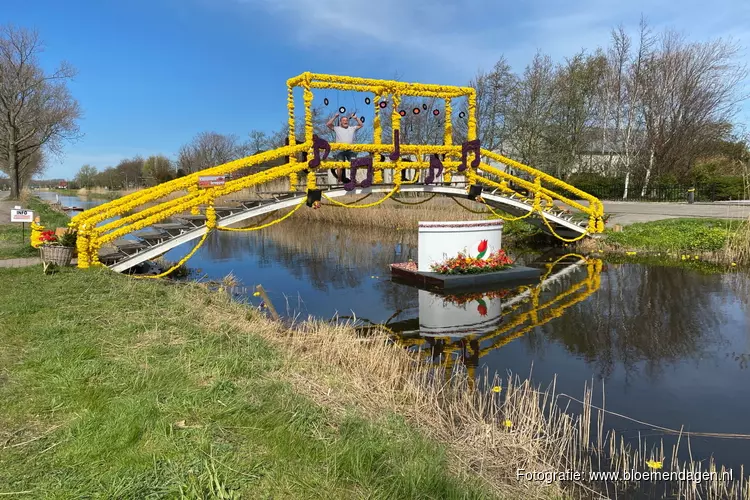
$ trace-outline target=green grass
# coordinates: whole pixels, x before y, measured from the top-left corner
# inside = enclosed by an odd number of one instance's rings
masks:
[[[681,251],[702,252],[714,252],[722,250],[725,246],[729,236],[735,232],[740,225],[740,221],[717,219],[699,219],[680,218],[642,223],[635,223],[624,227],[622,232],[606,232],[606,243],[630,250],[642,250],[662,252],[677,252]]]
[[[194,285],[178,285],[148,280],[135,280],[104,270],[84,271],[69,269],[44,277],[39,267],[0,270],[3,285],[0,295],[0,495],[20,491],[37,498],[487,498],[485,492],[450,473],[444,449],[423,437],[398,417],[366,417],[352,409],[342,415],[305,399],[279,373],[284,365],[281,354],[257,336],[242,334],[229,325],[218,331],[203,326],[202,315],[213,308],[211,295]]]
[[[21,223],[13,223],[11,224],[0,224],[0,259],[18,258],[38,256],[39,251],[30,246],[30,237],[31,231],[28,223],[23,231]],[[33,210],[35,216],[39,216],[42,225],[49,229],[55,230],[58,227],[66,227],[70,219],[66,214],[53,210],[48,204],[36,197],[31,197],[27,203],[18,203],[27,208]]]

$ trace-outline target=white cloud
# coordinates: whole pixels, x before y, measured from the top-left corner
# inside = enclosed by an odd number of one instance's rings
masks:
[[[340,49],[344,51],[376,51],[370,54],[382,55],[384,51],[394,51],[395,58],[422,59],[430,63],[451,63],[460,67],[475,66],[474,58],[466,58],[467,53],[480,54],[495,50],[483,41],[480,34],[470,31],[466,18],[461,17],[458,4],[416,1],[382,0],[376,3],[359,0],[233,0],[238,3],[290,21],[284,25],[290,28],[283,33],[306,47],[323,48],[333,53]]]
[[[305,47],[323,48],[338,56],[346,52],[362,53],[363,57],[374,49],[379,54],[393,50],[395,58],[416,61],[422,59],[428,64],[445,65],[446,72],[462,73],[489,66],[503,54],[519,70],[539,48],[558,60],[585,48],[591,50],[608,43],[610,30],[622,22],[629,31],[634,31],[643,13],[656,28],[673,27],[696,39],[720,36],[733,32],[743,32],[750,23],[750,3],[745,0],[714,0],[709,9],[704,0],[632,0],[626,3],[619,0],[573,0],[566,2],[535,0],[514,4],[485,0],[383,0],[373,3],[362,0],[232,0],[237,3],[288,20],[284,34]]]

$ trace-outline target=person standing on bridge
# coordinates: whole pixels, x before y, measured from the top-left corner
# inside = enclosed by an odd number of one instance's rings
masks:
[[[326,123],[327,127],[335,133],[335,142],[343,144],[354,144],[357,130],[363,127],[362,121],[354,113],[349,117],[341,117],[339,121],[339,126],[334,125],[335,121],[341,114],[337,113]],[[350,162],[357,154],[350,150],[338,151],[333,157],[337,160]],[[330,169],[336,179],[343,183],[348,183],[350,180],[345,177],[343,168]],[[357,123],[354,125],[350,125],[350,120],[353,120]]]

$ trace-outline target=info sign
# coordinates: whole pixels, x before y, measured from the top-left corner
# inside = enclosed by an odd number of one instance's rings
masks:
[[[209,188],[214,187],[221,186],[225,185],[225,176],[221,175],[214,176],[200,176],[198,180],[198,188]]]
[[[11,210],[11,222],[31,223],[34,220],[33,211],[21,208],[22,207],[16,207]]]

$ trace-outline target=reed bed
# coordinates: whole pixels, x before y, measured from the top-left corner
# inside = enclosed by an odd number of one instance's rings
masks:
[[[312,256],[322,259],[333,259],[344,268],[356,269],[364,265],[376,265],[388,270],[388,265],[400,259],[417,258],[416,251],[418,235],[413,231],[396,231],[378,227],[374,227],[367,231],[352,231],[347,228],[332,227],[328,224],[316,221],[295,221],[296,214],[291,219],[275,226],[241,235],[233,233],[221,233],[215,241],[207,241],[207,251],[220,258],[242,253],[246,251],[249,240],[255,242],[270,241],[282,258],[286,257],[292,261],[301,255]],[[386,252],[372,252],[376,246],[394,247],[401,243],[402,251],[400,255],[390,254]],[[250,226],[261,224],[261,221],[250,221]]]
[[[729,261],[744,265],[750,264],[750,217],[729,237],[724,250],[725,254],[725,261]]]
[[[692,460],[680,462],[677,458],[678,446],[685,446],[689,439],[684,439],[670,451],[642,442],[636,447],[628,446],[622,438],[604,431],[605,410],[592,405],[592,389],[586,386],[580,399],[557,393],[554,382],[547,388],[535,387],[530,381],[509,374],[505,381],[485,374],[479,383],[469,380],[459,363],[448,379],[442,373],[418,362],[413,355],[393,342],[385,332],[362,338],[351,325],[334,325],[310,319],[288,326],[272,323],[254,314],[249,316],[247,307],[223,297],[217,307],[205,308],[203,301],[192,299],[192,303],[202,308],[202,316],[212,330],[240,334],[258,334],[280,347],[285,354],[285,363],[280,376],[289,379],[297,389],[321,404],[342,413],[355,409],[369,415],[399,415],[430,437],[448,445],[457,475],[476,477],[504,498],[609,498],[634,487],[665,489],[679,498],[690,499],[746,498],[750,493],[744,470],[734,473],[734,481],[723,480],[692,482],[595,482],[588,477],[589,471],[649,471],[646,460],[663,461],[663,471],[723,471],[710,460],[706,466]],[[584,480],[568,482],[518,480],[519,469],[542,476],[555,472],[582,471]],[[581,404],[581,411],[568,411],[571,401]]]
[[[479,205],[465,200],[460,203],[473,211],[468,211],[462,208],[450,198],[439,196],[431,198],[422,195],[399,198],[402,203],[389,199],[378,205],[363,210],[341,207],[325,200],[323,206],[317,210],[301,210],[294,216],[299,219],[322,222],[333,225],[354,225],[371,228],[376,227],[406,229],[417,229],[419,221],[459,221],[482,220],[490,218],[491,214]],[[360,196],[345,197],[334,199],[341,203],[363,205],[377,200],[379,195],[374,195],[364,199]]]

